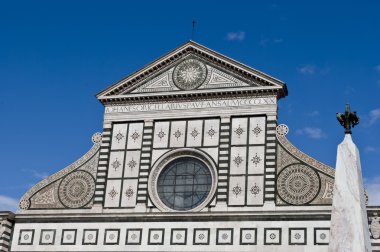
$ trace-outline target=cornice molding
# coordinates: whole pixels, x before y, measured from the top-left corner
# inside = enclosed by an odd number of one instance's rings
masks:
[[[139,70],[135,72],[123,79],[117,82],[108,88],[97,94],[96,96],[103,104],[111,98],[114,99],[118,96],[130,96],[130,94],[126,95],[124,93],[134,89],[144,81],[171,67],[176,62],[189,54],[194,54],[200,57],[204,60],[216,66],[230,71],[249,83],[253,81],[257,83],[258,82],[263,86],[259,88],[269,87],[274,88],[279,90],[278,94],[278,98],[285,97],[287,94],[287,88],[285,83],[275,78],[241,63],[221,54],[192,41],[190,41],[173,50]],[[159,98],[159,95],[152,95]],[[193,92],[194,90],[189,91]]]

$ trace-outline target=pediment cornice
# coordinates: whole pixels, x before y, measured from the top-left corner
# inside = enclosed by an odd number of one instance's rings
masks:
[[[97,97],[103,104],[113,102],[147,100],[168,99],[180,97],[214,96],[216,92],[220,95],[229,95],[238,94],[242,92],[247,92],[257,94],[270,93],[271,95],[275,93],[278,99],[287,95],[287,89],[285,83],[277,79],[225,56],[201,45],[193,41],[190,41],[175,49],[149,64],[145,67],[135,72],[99,93]],[[227,71],[243,80],[247,83],[255,84],[249,87],[241,88],[209,90],[195,90],[144,94],[131,94],[130,92],[135,89],[148,80],[153,78],[172,67],[179,61],[188,56],[190,54],[196,56],[215,67]]]

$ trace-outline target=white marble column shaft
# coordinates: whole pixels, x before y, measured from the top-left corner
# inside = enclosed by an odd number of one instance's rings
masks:
[[[369,233],[365,200],[360,160],[359,152],[356,146],[353,142],[350,134],[346,134],[343,142],[338,147],[336,166],[331,219],[330,235],[329,252],[371,252],[370,236]]]

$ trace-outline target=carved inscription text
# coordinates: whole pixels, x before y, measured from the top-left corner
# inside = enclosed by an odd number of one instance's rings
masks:
[[[158,111],[181,110],[203,109],[208,108],[231,107],[258,106],[257,105],[276,105],[276,97],[260,97],[258,98],[236,99],[217,100],[211,101],[181,102],[183,103],[148,103],[142,104],[126,105],[108,106],[104,109],[106,114],[115,113],[140,112],[149,111]]]

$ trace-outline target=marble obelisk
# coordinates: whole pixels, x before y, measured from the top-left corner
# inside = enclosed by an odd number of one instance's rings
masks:
[[[363,184],[359,152],[352,140],[351,134],[346,132],[344,140],[338,147],[336,166],[332,208],[330,233],[329,252],[370,252],[371,248],[370,239]]]

